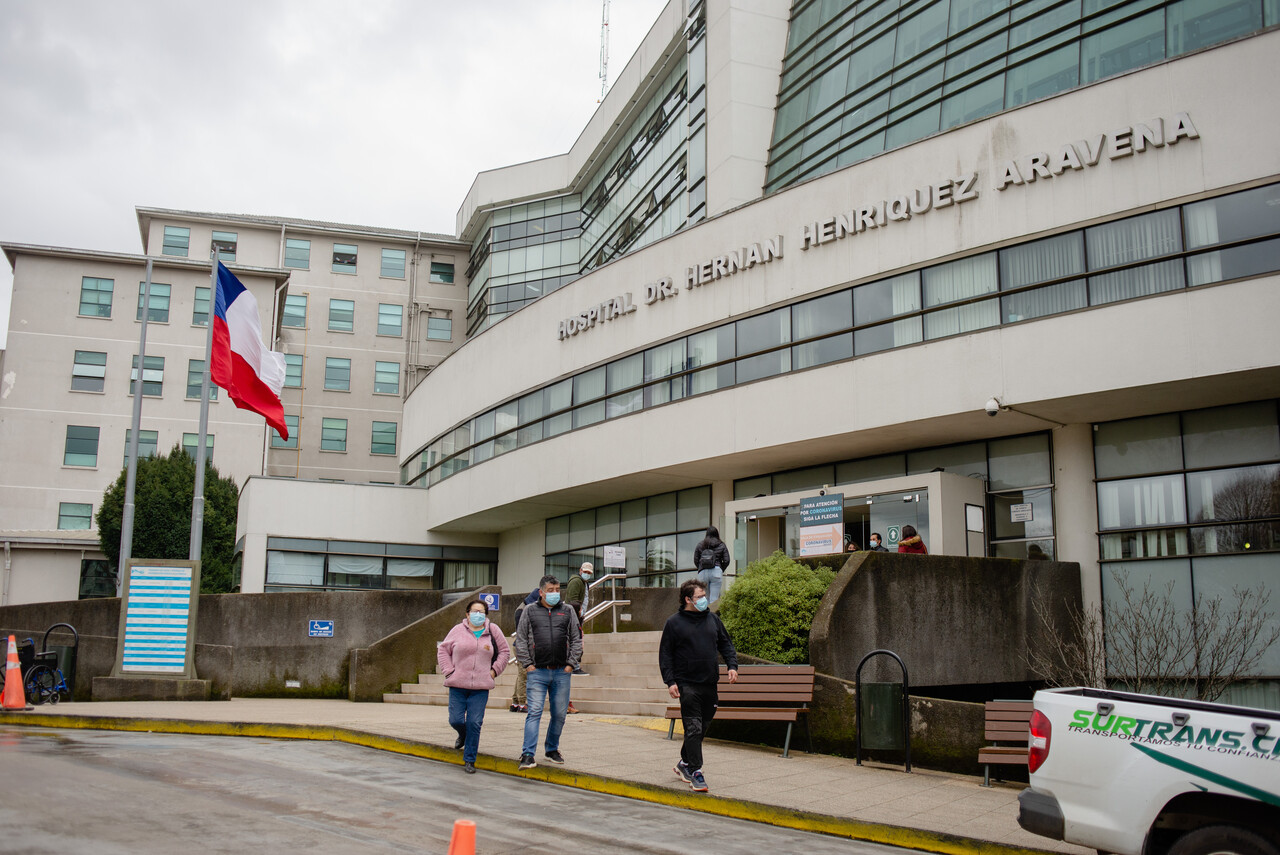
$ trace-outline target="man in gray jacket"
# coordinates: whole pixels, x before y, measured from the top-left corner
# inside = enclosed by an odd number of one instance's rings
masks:
[[[544,745],[546,760],[563,765],[564,759],[557,748],[565,721],[570,695],[571,672],[579,665],[582,651],[581,629],[574,609],[561,601],[559,579],[553,575],[545,575],[540,582],[538,602],[526,606],[520,617],[514,641],[518,665],[526,671],[527,687],[527,711],[519,769],[536,767],[535,754],[543,708],[550,697],[551,715]]]

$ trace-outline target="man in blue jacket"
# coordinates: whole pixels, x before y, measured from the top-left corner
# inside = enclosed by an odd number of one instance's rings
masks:
[[[708,726],[714,715],[718,697],[718,656],[724,657],[730,684],[738,678],[736,650],[724,626],[717,614],[710,612],[706,586],[695,580],[688,580],[680,588],[681,609],[667,620],[660,640],[659,663],[662,676],[671,697],[679,700],[684,734],[680,760],[674,768],[675,773],[696,792],[708,792],[703,772],[702,743]]]

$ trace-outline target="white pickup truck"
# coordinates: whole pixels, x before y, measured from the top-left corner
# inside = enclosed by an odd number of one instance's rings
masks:
[[[1029,752],[1030,787],[1019,795],[1019,823],[1024,829],[1040,835],[1120,855],[1280,855],[1280,713],[1225,705],[1097,689],[1069,688],[1036,692],[1030,725]]]

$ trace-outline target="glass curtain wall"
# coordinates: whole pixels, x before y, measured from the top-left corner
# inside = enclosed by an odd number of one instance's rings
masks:
[[[741,319],[654,346],[533,391],[466,421],[415,452],[401,468],[401,482],[429,486],[467,467],[543,439],[695,395],[894,348],[1111,303],[1280,271],[1280,184],[1273,184],[1044,238],[862,284]]]
[[[944,130],[1108,77],[1243,36],[1280,23],[1280,5],[1271,0],[1155,0],[856,0],[797,0],[793,3],[765,189],[772,192]]]
[[[1120,583],[1140,593],[1146,584],[1159,597],[1170,591],[1181,613],[1195,609],[1198,598],[1221,596],[1228,607],[1234,604],[1236,591],[1256,590],[1260,584],[1274,607],[1280,588],[1280,401],[1273,400],[1124,420],[1094,426],[1094,448],[1104,613],[1121,598]],[[1235,702],[1276,707],[1280,702],[1280,680],[1234,687]],[[1256,673],[1273,678],[1280,676],[1279,644],[1267,652]],[[1272,614],[1271,625],[1280,619]]]
[[[711,491],[708,485],[600,507],[549,519],[545,523],[545,571],[567,581],[584,560],[594,563],[598,577],[607,572],[624,572],[604,569],[603,546],[622,546],[625,550],[627,584],[648,587],[675,587],[693,575],[693,550],[711,523],[710,509]]]
[[[476,334],[539,297],[557,290],[578,277],[579,271],[582,216],[579,195],[568,195],[503,208],[492,212],[473,245],[468,270],[468,336]]]
[[[826,464],[797,470],[784,471],[734,481],[734,499],[782,494],[933,472],[939,468],[947,472],[982,479],[987,483],[989,555],[1008,558],[1055,558],[1054,493],[1049,432],[965,443]],[[887,526],[901,521],[875,507],[875,501],[884,498],[890,505],[895,501],[901,506],[905,496],[864,497],[864,508],[846,504],[846,532],[857,532],[862,539],[853,538],[860,547],[866,547],[866,537],[877,525]],[[926,523],[922,531],[920,521],[911,523],[920,531],[927,544],[927,515],[918,508],[906,508]],[[787,519],[787,537],[798,539],[798,509],[796,520]],[[1026,519],[1025,505],[1031,504],[1031,519]],[[872,498],[871,508],[867,508],[865,498]],[[1014,514],[1014,505],[1024,506]]]
[[[270,537],[267,546],[266,592],[314,590],[391,589],[444,589],[473,588],[496,583],[496,551],[412,545]]]

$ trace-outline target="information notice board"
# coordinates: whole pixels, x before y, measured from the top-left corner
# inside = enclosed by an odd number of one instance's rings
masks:
[[[195,679],[194,656],[194,640],[200,576],[199,561],[150,561],[134,559],[128,562],[122,593],[121,613],[116,662],[111,676],[150,676],[159,675]]]

